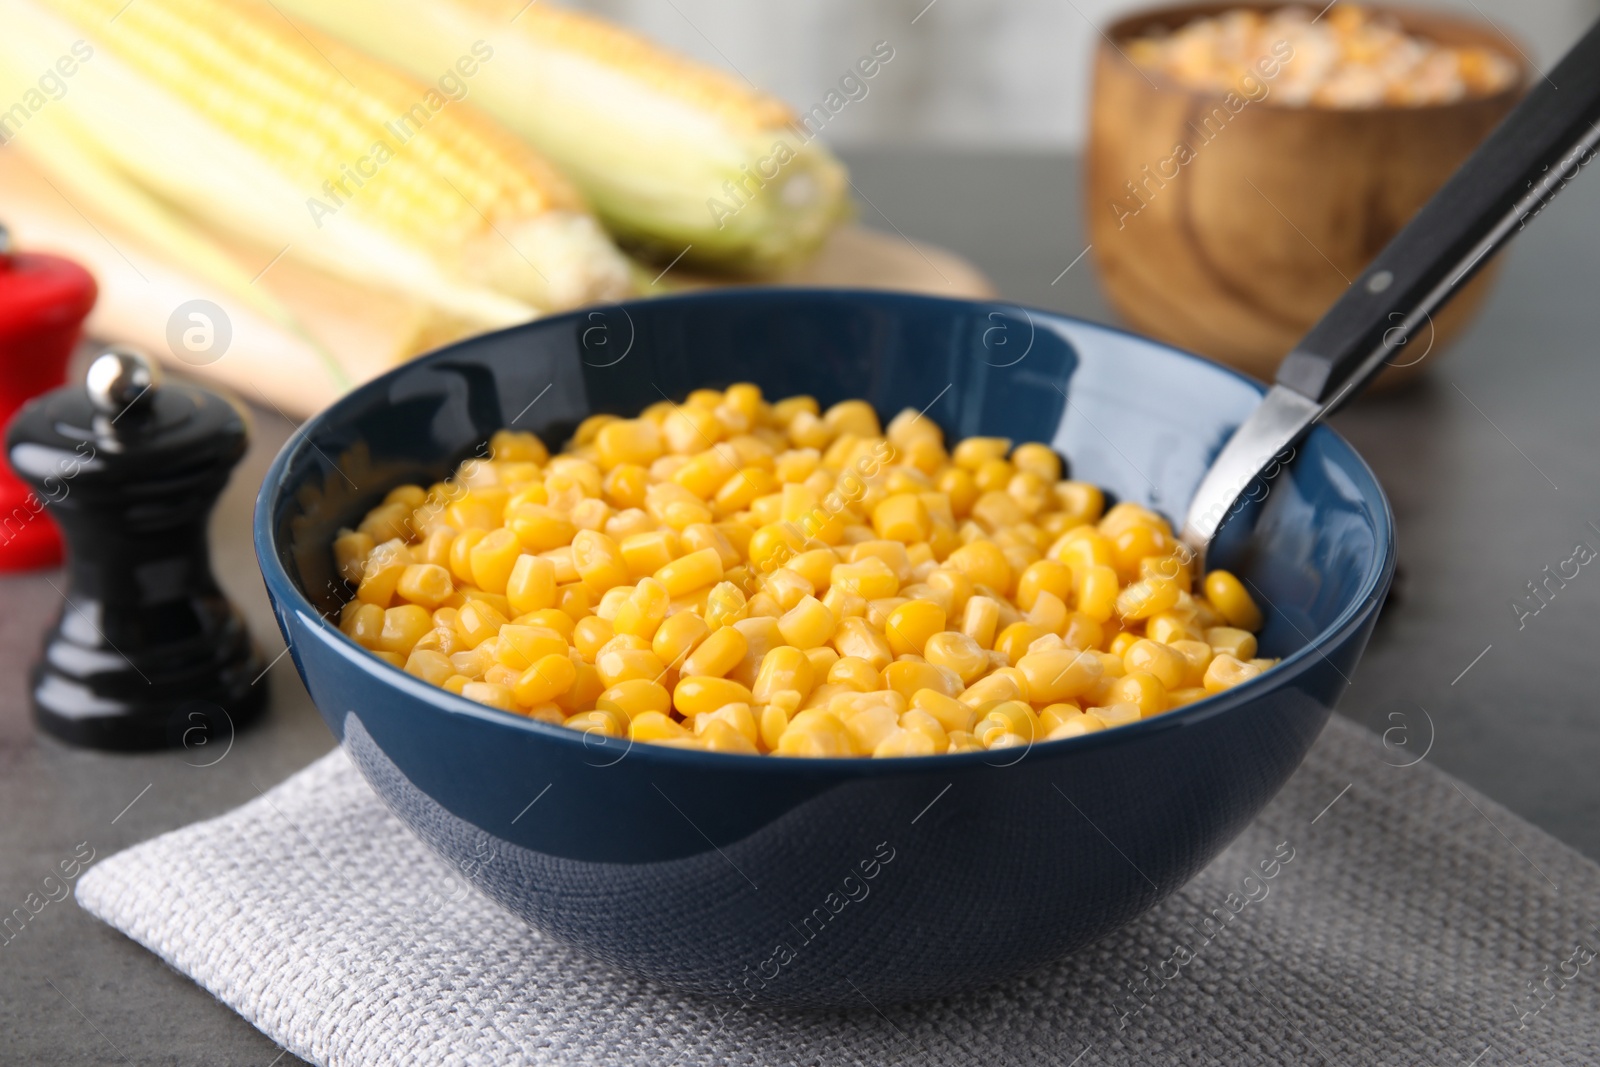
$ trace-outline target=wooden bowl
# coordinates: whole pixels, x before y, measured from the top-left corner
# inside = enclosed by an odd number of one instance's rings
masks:
[[[1120,51],[1121,43],[1159,27],[1176,28],[1195,19],[1247,6],[1274,9],[1284,4],[1199,3],[1137,13],[1108,27],[1096,57],[1084,188],[1092,249],[1109,301],[1136,330],[1270,381],[1282,358],[1516,102],[1527,80],[1526,65],[1491,25],[1438,13],[1384,8],[1408,31],[1442,44],[1488,46],[1517,63],[1522,75],[1511,90],[1445,105],[1348,110],[1276,106],[1267,97],[1230,112],[1222,95],[1190,89],[1133,65]],[[1409,347],[1377,381],[1390,386],[1416,373],[1464,326],[1492,283],[1493,266],[1478,275]],[[1181,143],[1190,149],[1187,162],[1174,154]]]

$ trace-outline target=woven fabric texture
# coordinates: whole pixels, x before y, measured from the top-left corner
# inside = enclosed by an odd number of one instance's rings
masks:
[[[102,861],[79,880],[79,904],[177,967],[294,1054],[325,1067],[388,1064],[828,1065],[1121,1064],[1600,1065],[1600,868],[1476,793],[1364,731],[1336,715],[1298,774],[1241,838],[1184,889],[1125,929],[1033,976],[958,999],[817,1013],[776,1012],[685,996],[615,972],[541,936],[476,893],[397,822],[338,750],[255,801],[221,817],[175,831]]]

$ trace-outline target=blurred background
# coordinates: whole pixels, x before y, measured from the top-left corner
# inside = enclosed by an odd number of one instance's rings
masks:
[[[571,5],[619,20],[683,52],[740,74],[801,110],[813,105],[870,44],[885,39],[898,49],[886,77],[874,80],[868,100],[845,109],[827,131],[828,141],[841,146],[933,146],[956,149],[1077,150],[1085,138],[1092,57],[1100,26],[1152,4],[1127,0],[879,0],[868,5],[851,0],[817,0],[804,4],[758,5],[716,0],[577,0]],[[1598,0],[1446,0],[1409,5],[1489,18],[1513,36],[1536,66],[1547,69],[1600,11]]]

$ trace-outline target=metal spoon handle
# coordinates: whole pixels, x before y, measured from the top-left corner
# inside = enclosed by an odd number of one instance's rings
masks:
[[[1600,141],[1600,22],[1596,22],[1548,76],[1544,76],[1469,158],[1382,251],[1281,363],[1275,386],[1224,447],[1200,484],[1184,524],[1183,540],[1201,553],[1237,500],[1260,473],[1314,424],[1355,394],[1381,370],[1386,360],[1588,163]]]

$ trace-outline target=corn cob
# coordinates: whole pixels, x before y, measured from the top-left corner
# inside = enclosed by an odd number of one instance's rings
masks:
[[[424,78],[436,79],[450,70],[473,40],[491,40],[495,57],[471,78],[471,100],[536,147],[577,183],[619,241],[665,262],[683,253],[683,263],[716,269],[763,272],[795,264],[810,254],[847,210],[845,170],[784,104],[720,72],[674,55],[635,35],[597,19],[524,0],[275,0],[281,9]]]
[[[82,37],[97,49],[69,92],[32,120],[56,123],[160,197],[216,226],[339,275],[401,291],[448,318],[487,327],[521,321],[541,310],[615,297],[628,288],[627,266],[569,184],[523,143],[494,123],[364,54],[296,26],[255,0],[8,0],[7,43],[0,43],[0,63],[12,77],[29,78]]]

